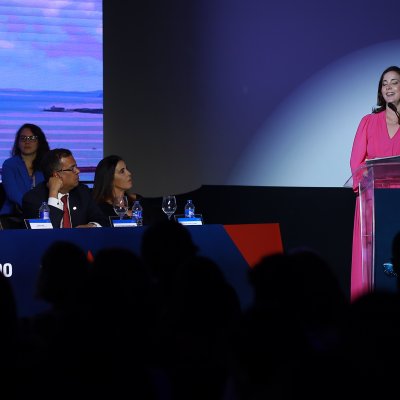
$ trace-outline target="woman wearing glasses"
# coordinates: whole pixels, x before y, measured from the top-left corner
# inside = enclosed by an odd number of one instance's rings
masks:
[[[43,174],[40,167],[43,156],[49,151],[49,146],[44,133],[40,127],[34,124],[26,123],[19,128],[16,134],[14,144],[11,153],[12,157],[4,161],[2,168],[2,181],[5,193],[5,200],[0,211],[1,215],[8,214],[17,215],[21,215],[21,205],[23,195],[29,190],[44,180]]]

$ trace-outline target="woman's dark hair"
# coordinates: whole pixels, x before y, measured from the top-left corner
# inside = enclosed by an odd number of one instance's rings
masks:
[[[118,162],[124,160],[119,156],[115,155],[111,155],[102,159],[98,164],[96,168],[95,173],[93,188],[93,194],[94,200],[98,203],[106,202],[113,199],[113,187],[114,175],[116,167]]]
[[[38,140],[38,146],[36,156],[33,162],[33,167],[34,171],[41,170],[41,164],[43,157],[50,149],[48,142],[44,133],[40,127],[34,124],[29,123],[25,123],[20,127],[16,133],[13,147],[11,153],[12,156],[21,155],[21,151],[19,147],[19,142],[21,134],[24,129],[29,129],[32,131],[33,135],[37,136]]]
[[[382,88],[384,75],[388,72],[393,71],[399,74],[400,76],[400,67],[396,66],[391,66],[387,68],[382,72],[378,85],[377,100],[377,107],[373,108],[373,113],[378,113],[384,111],[386,108],[386,101],[385,101],[381,92]]]

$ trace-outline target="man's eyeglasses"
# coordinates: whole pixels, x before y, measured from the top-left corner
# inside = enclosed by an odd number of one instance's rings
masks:
[[[21,135],[19,139],[22,142],[33,142],[37,141],[38,137],[39,136],[34,135],[30,136]]]
[[[79,169],[77,165],[74,165],[69,168],[62,169],[55,171],[58,172],[76,172],[78,171],[79,173]]]

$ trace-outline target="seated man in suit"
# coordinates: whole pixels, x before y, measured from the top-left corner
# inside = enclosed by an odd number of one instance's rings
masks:
[[[90,190],[87,186],[79,182],[79,170],[71,151],[67,149],[58,148],[50,151],[46,154],[42,162],[42,169],[45,181],[29,191],[23,197],[22,204],[23,218],[28,219],[37,218],[39,209],[43,201],[47,202],[50,209],[50,219],[54,228],[83,227],[89,227],[110,226],[107,217],[103,214],[94,201]]]

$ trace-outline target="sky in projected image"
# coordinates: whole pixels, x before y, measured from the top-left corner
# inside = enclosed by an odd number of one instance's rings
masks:
[[[351,175],[349,163],[352,144],[357,127],[362,117],[370,112],[376,104],[378,80],[383,70],[392,65],[400,65],[400,39],[372,46],[353,53],[329,65],[306,81],[295,91],[291,93],[264,124],[246,149],[244,149],[228,180],[227,184],[279,186],[337,187],[342,186]]]
[[[103,147],[103,65],[102,42],[102,1],[41,1],[36,0],[12,1],[1,1],[0,8],[0,73],[2,77],[0,88],[0,163],[9,156],[16,130],[25,122],[34,123],[42,127],[48,139],[51,148],[60,147],[71,148],[80,166],[96,165],[102,157]]]

